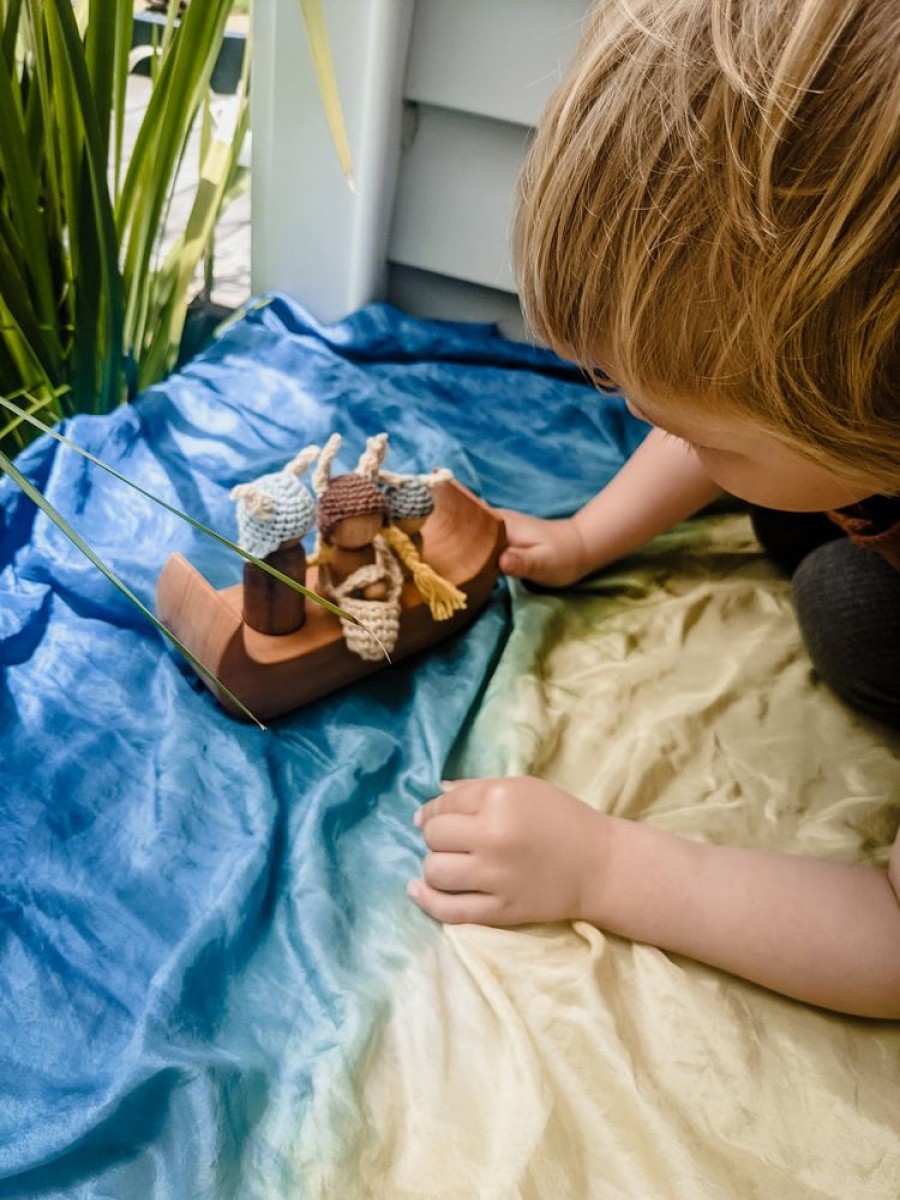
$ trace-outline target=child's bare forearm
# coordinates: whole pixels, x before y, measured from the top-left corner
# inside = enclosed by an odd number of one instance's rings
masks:
[[[721,496],[722,489],[712,482],[695,456],[685,444],[654,429],[609,485],[574,516],[573,521],[584,547],[584,573],[595,570],[632,552]]]
[[[598,927],[710,964],[805,1002],[856,1015],[895,1019],[900,1017],[900,904],[885,871],[799,856],[694,843],[635,822],[609,817],[608,843],[604,851],[604,869],[596,877],[584,914]]]

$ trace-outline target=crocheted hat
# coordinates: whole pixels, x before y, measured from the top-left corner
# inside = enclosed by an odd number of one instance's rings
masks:
[[[434,511],[434,502],[431,491],[427,485],[418,479],[410,478],[384,488],[388,511],[388,522],[394,524],[403,519],[425,519]]]
[[[383,518],[387,511],[387,503],[381,490],[370,480],[355,473],[349,473],[334,478],[320,496],[318,508],[318,528],[324,540],[329,542],[338,524],[347,518],[376,515]]]
[[[300,478],[320,450],[318,446],[309,446],[280,471],[263,475],[249,484],[238,485],[231,491],[231,498],[236,501],[239,546],[260,559],[272,553],[285,541],[304,536],[315,526],[316,508],[313,497]]]

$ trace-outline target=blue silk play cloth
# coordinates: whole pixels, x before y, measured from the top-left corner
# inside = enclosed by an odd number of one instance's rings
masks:
[[[475,708],[508,632],[505,587],[464,635],[259,730],[228,718],[146,620],[6,478],[0,500],[0,1197],[126,1197],[183,1200],[304,1196],[304,1181],[290,1171],[292,1149],[317,1073],[351,1077],[394,974],[437,930],[404,896],[422,850],[410,816],[434,792],[455,741]],[[617,399],[599,397],[574,370],[547,353],[503,340],[489,326],[418,322],[382,305],[325,329],[284,298],[250,311],[178,375],[108,417],[72,419],[64,433],[128,477],[214,528],[235,536],[232,485],[283,465],[305,443],[344,434],[343,467],[353,466],[368,434],[390,431],[392,469],[419,471],[442,463],[489,502],[553,516],[573,511],[611,476],[645,433]],[[19,465],[118,575],[151,607],[158,575],[169,553],[181,551],[218,587],[239,578],[238,559],[73,453],[44,437],[20,457]]]

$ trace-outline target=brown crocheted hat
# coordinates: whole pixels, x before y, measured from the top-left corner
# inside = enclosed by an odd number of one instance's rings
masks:
[[[346,518],[376,515],[384,517],[387,511],[387,503],[381,490],[371,481],[355,473],[349,473],[334,478],[319,499],[317,518],[318,528],[323,538],[328,542],[338,524]]]

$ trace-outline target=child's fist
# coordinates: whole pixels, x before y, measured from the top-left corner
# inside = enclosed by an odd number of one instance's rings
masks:
[[[459,781],[445,785],[445,793],[418,809],[415,820],[430,851],[425,860],[423,878],[409,884],[409,895],[426,912],[441,922],[511,926],[534,922],[585,919],[594,911],[605,874],[609,818],[554,785],[532,777]]]
[[[589,567],[585,545],[580,534],[571,518],[548,520],[535,517],[513,510],[499,510],[499,514],[505,521],[508,544],[499,561],[501,571],[508,575],[523,578],[548,587],[563,587],[573,583],[587,573]]]

